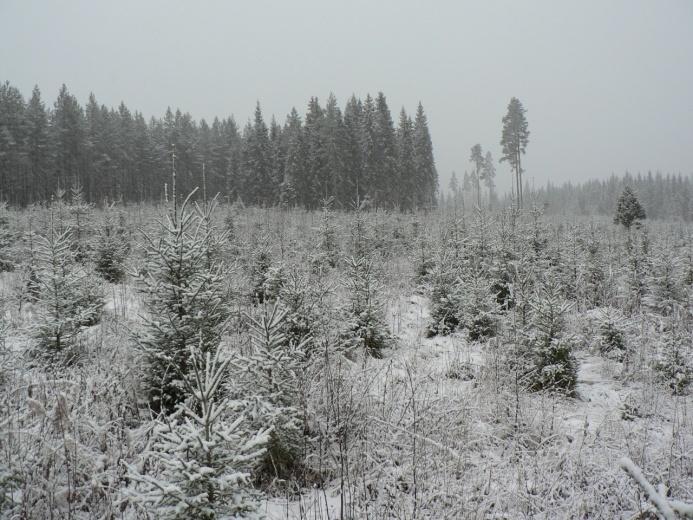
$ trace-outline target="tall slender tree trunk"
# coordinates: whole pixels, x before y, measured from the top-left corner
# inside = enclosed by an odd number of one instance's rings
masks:
[[[481,208],[481,204],[480,185],[480,174],[479,169],[477,166],[476,173],[477,194],[477,204],[479,208]]]
[[[517,164],[518,184],[519,204],[519,208],[522,209],[523,207],[523,193],[522,178],[521,157],[521,153],[518,144],[517,157]]]

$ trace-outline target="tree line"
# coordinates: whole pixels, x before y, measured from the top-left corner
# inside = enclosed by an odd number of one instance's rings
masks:
[[[567,183],[556,185],[550,183],[534,192],[531,196],[546,208],[548,214],[564,213],[582,215],[613,215],[617,208],[619,196],[628,187],[634,191],[648,218],[659,219],[676,219],[688,222],[693,221],[693,205],[691,201],[693,186],[691,176],[679,174],[663,174],[659,172],[633,175],[627,172],[622,176],[612,175],[609,179],[592,180],[581,183]]]
[[[427,118],[420,102],[413,117],[402,108],[396,127],[383,92],[362,99],[352,96],[342,111],[331,93],[323,107],[316,97],[310,98],[304,118],[293,107],[282,126],[273,118],[266,124],[259,102],[251,120],[241,129],[233,117],[197,122],[190,114],[168,108],[163,117],[146,119],[140,111],[132,112],[122,101],[117,110],[98,103],[93,93],[84,108],[63,84],[52,108],[45,105],[37,86],[27,102],[18,89],[7,82],[0,84],[0,199],[20,206],[49,199],[56,190],[79,185],[88,201],[99,202],[105,199],[137,202],[161,199],[175,169],[179,194],[186,194],[198,185],[208,192],[253,205],[283,205],[317,208],[323,199],[332,197],[337,207],[350,208],[356,202],[382,208],[412,209],[436,206],[438,179]]]
[[[693,204],[691,200],[693,193],[693,181],[690,176],[679,174],[663,174],[659,172],[633,175],[627,172],[621,176],[612,175],[607,179],[595,179],[579,183],[567,182],[559,185],[549,182],[545,186],[537,188],[525,183],[523,190],[530,205],[540,207],[549,215],[561,214],[610,216],[616,213],[619,197],[627,187],[631,189],[646,213],[648,218],[693,221]],[[492,177],[481,176],[487,187],[487,194],[479,193],[477,177],[474,171],[465,173],[461,183],[454,172],[449,183],[447,193],[440,193],[439,205],[463,210],[467,207],[473,207],[480,195],[490,208],[508,207],[515,202],[511,194],[500,198],[495,191]]]

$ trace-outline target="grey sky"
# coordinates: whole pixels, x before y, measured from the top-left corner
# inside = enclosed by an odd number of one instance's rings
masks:
[[[385,92],[396,122],[401,105],[412,111],[420,98],[429,117],[441,183],[446,186],[451,169],[460,173],[469,167],[469,150],[477,141],[499,158],[501,120],[510,97],[518,96],[526,107],[531,135],[525,163],[528,178],[539,184],[607,176],[612,172],[659,170],[693,174],[693,1],[553,1],[366,1],[334,2],[314,0],[268,1],[60,1],[0,0],[0,81],[8,80],[28,96],[34,84],[40,85],[45,101],[52,103],[62,82],[84,103],[92,90],[100,102],[110,106],[124,100],[130,109],[158,116],[170,105],[190,112],[196,118],[233,115],[244,124],[258,99],[268,120],[273,112],[282,123],[292,105],[303,114],[309,97],[315,94],[323,101],[332,90],[343,108],[348,95]],[[500,187],[509,187],[509,168],[504,163],[498,169]]]

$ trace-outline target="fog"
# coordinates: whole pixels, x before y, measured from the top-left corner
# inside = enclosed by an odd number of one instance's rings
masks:
[[[323,101],[332,90],[343,107],[349,95],[384,92],[395,119],[402,105],[413,111],[421,99],[428,115],[441,184],[445,188],[451,171],[470,169],[469,150],[476,142],[500,157],[501,120],[510,97],[517,96],[525,106],[531,134],[524,165],[528,182],[579,180],[647,170],[688,174],[693,173],[693,3],[686,1],[534,1],[446,2],[384,1],[329,2],[310,0],[283,2],[186,2],[121,0],[117,2],[1,0],[0,5],[0,81],[8,80],[29,97],[33,84],[39,84],[46,102],[52,103],[62,82],[84,103],[92,90],[101,104],[116,105],[123,99],[130,109],[159,117],[169,105],[191,113],[196,118],[232,115],[243,125],[259,99],[267,120],[274,114],[280,122],[294,105],[303,115],[309,97],[316,95]],[[498,187],[509,188],[510,168],[505,163],[498,167]]]

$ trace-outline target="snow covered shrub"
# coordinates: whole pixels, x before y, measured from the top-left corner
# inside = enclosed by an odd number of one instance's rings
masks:
[[[570,395],[573,393],[577,377],[577,363],[572,352],[573,339],[566,333],[564,318],[571,305],[561,299],[559,286],[546,280],[539,289],[530,305],[531,309],[531,319],[523,334],[524,338],[521,356],[525,359],[515,360],[523,366],[523,377],[526,378],[528,388],[533,391],[544,390],[560,390]]]
[[[269,439],[267,427],[256,429],[248,426],[248,420],[239,412],[240,402],[218,396],[229,369],[230,358],[220,359],[220,350],[213,355],[208,351],[204,358],[200,349],[190,353],[190,378],[184,380],[192,400],[180,405],[174,413],[154,421],[150,440],[138,464],[126,464],[128,476],[134,483],[125,492],[125,502],[133,504],[146,515],[155,511],[156,519],[191,519],[210,520],[220,518],[258,518],[259,496],[253,489],[251,481],[253,472],[265,451],[265,446]]]
[[[264,314],[257,319],[248,316],[252,352],[239,364],[238,372],[233,374],[230,390],[232,397],[245,401],[250,422],[253,428],[272,427],[267,444],[267,450],[261,460],[258,479],[266,484],[275,479],[283,480],[292,477],[302,467],[304,419],[297,406],[302,402],[299,379],[303,369],[304,343],[287,343],[287,339],[282,330],[286,314],[276,303],[268,314]]]
[[[77,184],[70,189],[71,198],[67,208],[72,217],[73,221],[70,226],[73,231],[72,237],[73,241],[72,247],[75,261],[82,263],[86,261],[90,253],[90,246],[88,241],[91,230],[91,219],[93,211],[93,204],[87,202],[81,186]]]
[[[430,298],[431,302],[431,321],[427,328],[426,333],[428,337],[438,335],[447,335],[455,331],[459,325],[459,313],[462,306],[462,296],[458,288],[456,272],[449,257],[441,253],[430,275],[432,286]]]
[[[683,300],[684,296],[683,292],[684,280],[681,263],[671,250],[666,249],[657,253],[651,261],[651,271],[647,279],[648,293],[643,299],[643,303],[652,310],[664,316],[671,316]]]
[[[215,351],[220,343],[230,312],[222,270],[216,261],[210,265],[207,248],[215,229],[204,225],[199,211],[188,209],[189,196],[176,214],[160,221],[160,236],[156,239],[144,234],[147,246],[144,270],[136,274],[146,310],[143,327],[134,331],[134,339],[144,355],[146,366],[143,376],[152,409],[170,412],[188,396],[186,381],[191,370],[190,347],[201,341],[202,352]]]
[[[334,199],[331,197],[322,201],[322,205],[321,224],[318,233],[318,237],[317,251],[311,260],[314,270],[323,267],[335,268],[339,259],[339,247],[336,230],[332,222],[333,218],[331,207]]]
[[[51,229],[47,236],[38,236],[36,255],[38,286],[39,290],[37,300],[39,308],[34,336],[38,342],[33,352],[36,356],[54,361],[70,361],[74,352],[70,351],[81,328],[98,322],[103,304],[103,294],[99,285],[92,281],[80,266],[75,264],[72,248],[71,230],[59,233]]]
[[[105,303],[103,285],[100,279],[92,272],[84,271],[82,280],[80,286],[78,298],[75,304],[77,307],[78,325],[82,327],[90,327],[96,325],[101,321],[103,308]]]
[[[547,233],[547,227],[543,218],[543,212],[539,207],[535,206],[530,210],[531,222],[531,229],[528,239],[532,257],[536,267],[546,263],[546,257],[549,240]]]
[[[119,283],[125,276],[125,268],[124,263],[130,250],[130,245],[127,239],[124,228],[118,225],[111,207],[106,209],[103,225],[100,228],[96,246],[95,271],[107,281],[113,283]]]
[[[352,257],[347,262],[347,274],[346,283],[349,293],[349,301],[344,311],[344,320],[345,324],[340,333],[340,345],[350,353],[361,349],[367,355],[378,358],[382,357],[382,351],[393,343],[390,332],[383,315],[383,307],[378,294],[383,288],[377,281],[371,259],[363,257],[357,259]]]
[[[0,272],[13,271],[15,268],[15,263],[11,255],[16,238],[16,237],[10,228],[10,216],[5,202],[0,202]]]
[[[599,352],[603,355],[621,361],[627,353],[627,348],[624,329],[625,321],[623,317],[614,309],[601,309],[598,313],[599,331],[598,344]]]
[[[323,294],[312,285],[307,278],[296,271],[292,271],[288,276],[280,291],[280,302],[285,312],[285,316],[282,323],[282,330],[288,343],[300,344],[304,342],[309,354],[312,349],[314,340],[319,323],[324,322],[324,317],[321,313]]]
[[[481,340],[495,336],[498,329],[498,321],[499,307],[493,289],[493,284],[481,270],[470,272],[465,272],[457,282],[457,292],[464,296],[459,299],[460,307],[457,314],[459,326],[466,328],[469,339],[473,341]]]
[[[625,273],[625,293],[623,297],[625,301],[625,309],[632,314],[640,309],[642,303],[647,291],[646,282],[646,275],[648,268],[648,262],[647,258],[643,252],[641,241],[644,237],[631,230],[626,239],[626,251],[627,257],[624,269]]]
[[[655,368],[659,375],[661,381],[668,385],[675,395],[683,394],[693,379],[693,367],[690,363],[691,356],[693,352],[691,345],[692,338],[690,333],[689,333],[677,329],[664,332],[662,336],[663,350],[660,354],[660,358],[655,364]]]
[[[584,298],[587,308],[593,308],[601,306],[605,303],[605,284],[606,276],[603,269],[604,262],[600,250],[601,238],[593,226],[588,236],[585,240],[586,257],[584,271],[582,278],[584,282],[583,288],[584,294]]]
[[[267,302],[274,302],[277,298],[284,282],[284,272],[281,265],[272,265],[271,249],[269,237],[265,236],[259,240],[258,245],[253,253],[252,263],[250,269],[250,273],[252,289],[252,299],[254,303],[261,304]]]

